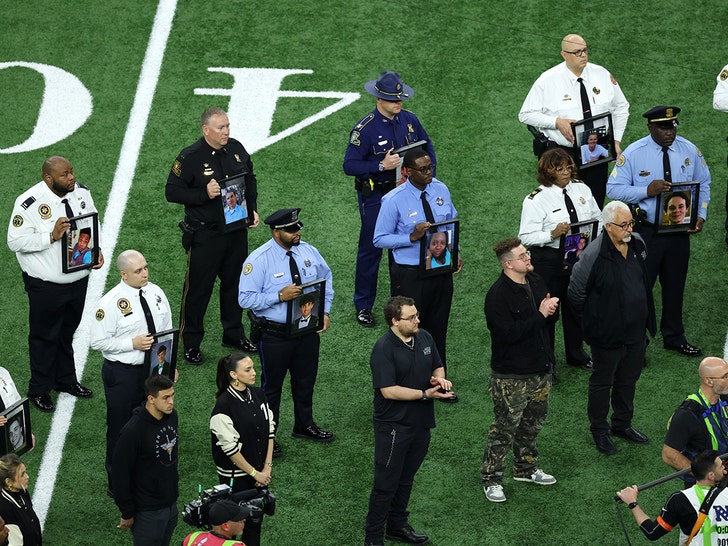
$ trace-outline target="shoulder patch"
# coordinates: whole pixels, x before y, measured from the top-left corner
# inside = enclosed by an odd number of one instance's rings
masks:
[[[529,194],[528,199],[530,199],[532,200],[536,195],[542,191],[542,188],[539,187],[534,190]]]
[[[350,139],[349,143],[356,146],[360,146],[360,139],[359,141],[360,132],[355,130],[354,129],[351,133]]]
[[[703,157],[703,155],[699,149],[699,148],[696,147],[696,150],[699,157]]]
[[[24,220],[22,216],[20,215],[15,215],[12,221],[12,225],[17,228],[21,227],[23,224]]]
[[[243,274],[246,275],[250,274],[253,270],[253,265],[249,262],[245,264],[243,270]]]
[[[47,219],[51,217],[51,210],[49,205],[45,204],[41,204],[38,208],[38,211],[42,219],[46,220]]]
[[[21,205],[22,208],[26,210],[27,210],[30,205],[36,201],[36,199],[34,196],[30,196],[29,198],[24,201]]]
[[[611,73],[609,75],[611,83],[614,85],[617,85],[617,81],[616,80]]]
[[[180,161],[176,159],[172,167],[172,173],[179,177],[181,177],[182,173],[182,165]]]
[[[101,320],[102,322],[105,317],[105,313],[103,309],[98,309],[95,314],[95,316],[96,320],[100,322]]]
[[[88,190],[88,187],[82,183],[76,182],[76,185],[81,188],[87,190]]]
[[[726,81],[727,78],[728,80],[728,69],[724,69],[720,74],[719,77],[721,81]]]
[[[616,163],[616,166],[619,167],[623,166],[625,164],[626,160],[623,154],[621,154],[618,159]]]

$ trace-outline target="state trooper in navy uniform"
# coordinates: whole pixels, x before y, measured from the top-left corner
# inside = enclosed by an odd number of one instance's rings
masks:
[[[226,228],[222,208],[220,183],[223,179],[246,172],[245,197],[252,222],[249,227],[257,227],[259,223],[257,209],[257,182],[250,156],[240,142],[229,137],[230,126],[227,114],[221,108],[208,108],[201,116],[203,137],[180,153],[173,165],[166,184],[166,197],[168,201],[185,205],[185,214],[183,242],[188,258],[187,271],[183,291],[180,324],[180,337],[185,349],[184,359],[195,365],[203,363],[200,347],[204,334],[204,317],[214,286],[216,278],[220,278],[220,317],[223,329],[222,345],[247,352],[257,352],[257,347],[246,338],[242,323],[242,311],[237,304],[237,285],[243,262],[248,254],[247,229],[242,223],[237,229]]]
[[[64,157],[51,156],[43,164],[43,179],[16,199],[7,235],[8,246],[15,253],[22,270],[24,284],[29,300],[29,351],[31,374],[27,395],[35,407],[44,412],[52,412],[56,408],[49,394],[53,389],[83,398],[90,398],[94,393],[79,383],[76,374],[72,343],[74,333],[80,323],[85,300],[90,269],[83,269],[62,273],[62,237],[71,227],[70,217],[96,212],[93,200],[87,187],[77,182],[71,162]],[[98,260],[92,269],[99,269],[105,261],[99,248]]]
[[[426,141],[425,149],[434,164],[436,159],[432,142],[416,115],[402,108],[402,101],[413,97],[414,90],[403,83],[398,73],[386,70],[375,80],[367,81],[364,89],[377,99],[376,108],[360,120],[351,131],[343,165],[344,173],[355,177],[355,185],[358,195],[359,210],[362,223],[359,237],[355,278],[354,302],[359,324],[366,327],[373,327],[375,322],[372,310],[376,297],[378,271],[383,251],[373,245],[373,237],[382,197],[395,187],[397,169],[401,163],[401,157],[394,150],[421,140]]]
[[[302,223],[299,219],[300,208],[278,210],[263,221],[271,228],[272,238],[250,254],[246,260],[240,277],[238,301],[241,307],[252,311],[253,328],[260,328],[260,348],[263,373],[263,386],[276,426],[280,425],[279,411],[282,388],[287,373],[290,372],[294,414],[293,436],[320,442],[332,442],[335,434],[319,428],[313,418],[313,395],[319,363],[320,335],[330,327],[329,315],[334,295],[331,270],[317,249],[301,240]],[[290,336],[287,320],[288,302],[298,299],[303,292],[301,285],[320,279],[325,279],[324,312],[318,328],[312,328],[302,335]],[[281,456],[281,448],[275,441],[273,457]]]

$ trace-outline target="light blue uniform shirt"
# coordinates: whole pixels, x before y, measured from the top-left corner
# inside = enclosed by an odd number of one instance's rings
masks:
[[[618,200],[631,204],[638,204],[641,209],[645,211],[647,222],[654,223],[656,215],[657,196],[647,197],[647,186],[654,180],[664,179],[662,147],[648,135],[627,147],[617,161],[607,183],[607,196],[613,200]],[[710,200],[710,173],[704,158],[696,146],[678,135],[668,151],[672,182],[700,182],[699,202],[697,210],[700,218],[706,219],[708,204]]]
[[[420,250],[421,240],[411,242],[409,237],[414,231],[416,223],[427,221],[420,197],[422,191],[417,189],[409,180],[382,197],[381,207],[376,223],[373,240],[375,247],[393,249],[395,262],[401,265],[420,265]],[[452,203],[450,193],[446,185],[434,177],[432,182],[426,186],[425,190],[428,202],[432,210],[435,223],[451,220],[457,217],[457,211]]]
[[[290,271],[289,259],[284,248],[272,239],[251,253],[244,263],[239,285],[238,301],[241,308],[252,310],[256,315],[278,323],[286,323],[288,302],[280,302],[278,293],[284,288],[293,283]],[[308,243],[300,242],[299,246],[293,246],[291,250],[301,275],[301,283],[305,284],[318,279],[326,279],[324,312],[329,313],[334,295],[331,270],[317,249]]]

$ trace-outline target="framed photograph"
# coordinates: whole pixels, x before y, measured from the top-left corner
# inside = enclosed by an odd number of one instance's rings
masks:
[[[427,143],[427,140],[420,140],[413,143],[403,146],[392,151],[392,154],[396,154],[400,155],[400,164],[396,167],[395,178],[397,185],[398,185],[407,179],[403,177],[401,169],[403,162],[405,154],[409,151],[418,148],[422,147],[424,149]]]
[[[323,319],[325,300],[326,279],[318,279],[302,285],[302,293],[297,299],[288,301],[287,316],[287,328],[289,337],[293,337],[320,330],[323,325]]]
[[[0,440],[0,455],[12,453],[20,455],[28,451],[32,448],[32,434],[30,416],[29,400],[26,396],[5,410],[0,414],[8,419],[5,426],[1,427]]]
[[[62,257],[62,272],[69,273],[90,268],[97,264],[99,260],[99,230],[98,213],[92,213],[69,218],[71,225],[70,229],[63,234],[61,247]]]
[[[431,228],[420,241],[420,262],[419,267],[421,276],[432,276],[456,272],[458,264],[459,240],[459,218],[431,224]]]
[[[689,182],[672,184],[670,191],[661,193],[657,197],[656,216],[654,222],[658,233],[683,233],[695,228],[698,216],[700,182]]]
[[[613,126],[611,113],[605,113],[570,124],[575,137],[574,154],[578,168],[581,170],[612,161],[616,160]]]
[[[247,227],[252,221],[248,208],[246,197],[246,184],[248,173],[241,173],[219,181],[221,192],[220,200],[222,215],[222,221],[225,227],[223,231],[228,232]]]
[[[145,354],[145,365],[148,377],[155,375],[165,375],[174,381],[175,375],[179,336],[179,329],[171,329],[154,334],[154,341],[151,347]]]
[[[562,235],[560,239],[560,248],[563,253],[564,270],[570,270],[579,259],[580,255],[587,246],[598,236],[599,220],[588,220],[590,221],[581,222],[571,225],[570,233]],[[576,233],[572,232],[577,229]]]

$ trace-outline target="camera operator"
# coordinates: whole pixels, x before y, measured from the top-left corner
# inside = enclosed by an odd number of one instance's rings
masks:
[[[703,539],[696,540],[696,544],[721,544],[728,540],[728,526],[720,523],[724,521],[725,507],[728,503],[728,491],[723,486],[715,488],[726,475],[726,470],[716,450],[706,450],[697,455],[691,463],[691,469],[698,482],[691,487],[672,494],[666,502],[660,515],[653,521],[637,503],[638,487],[634,485],[617,492],[617,496],[629,507],[635,520],[646,537],[652,541],[659,539],[678,525],[683,534],[692,537],[701,534]]]
[[[211,505],[209,512],[209,521],[211,528],[210,532],[196,531],[189,534],[183,541],[182,546],[196,546],[200,545],[211,546],[246,546],[243,542],[231,539],[242,534],[245,524],[245,518],[249,516],[249,511],[234,502],[227,500],[220,500]]]

